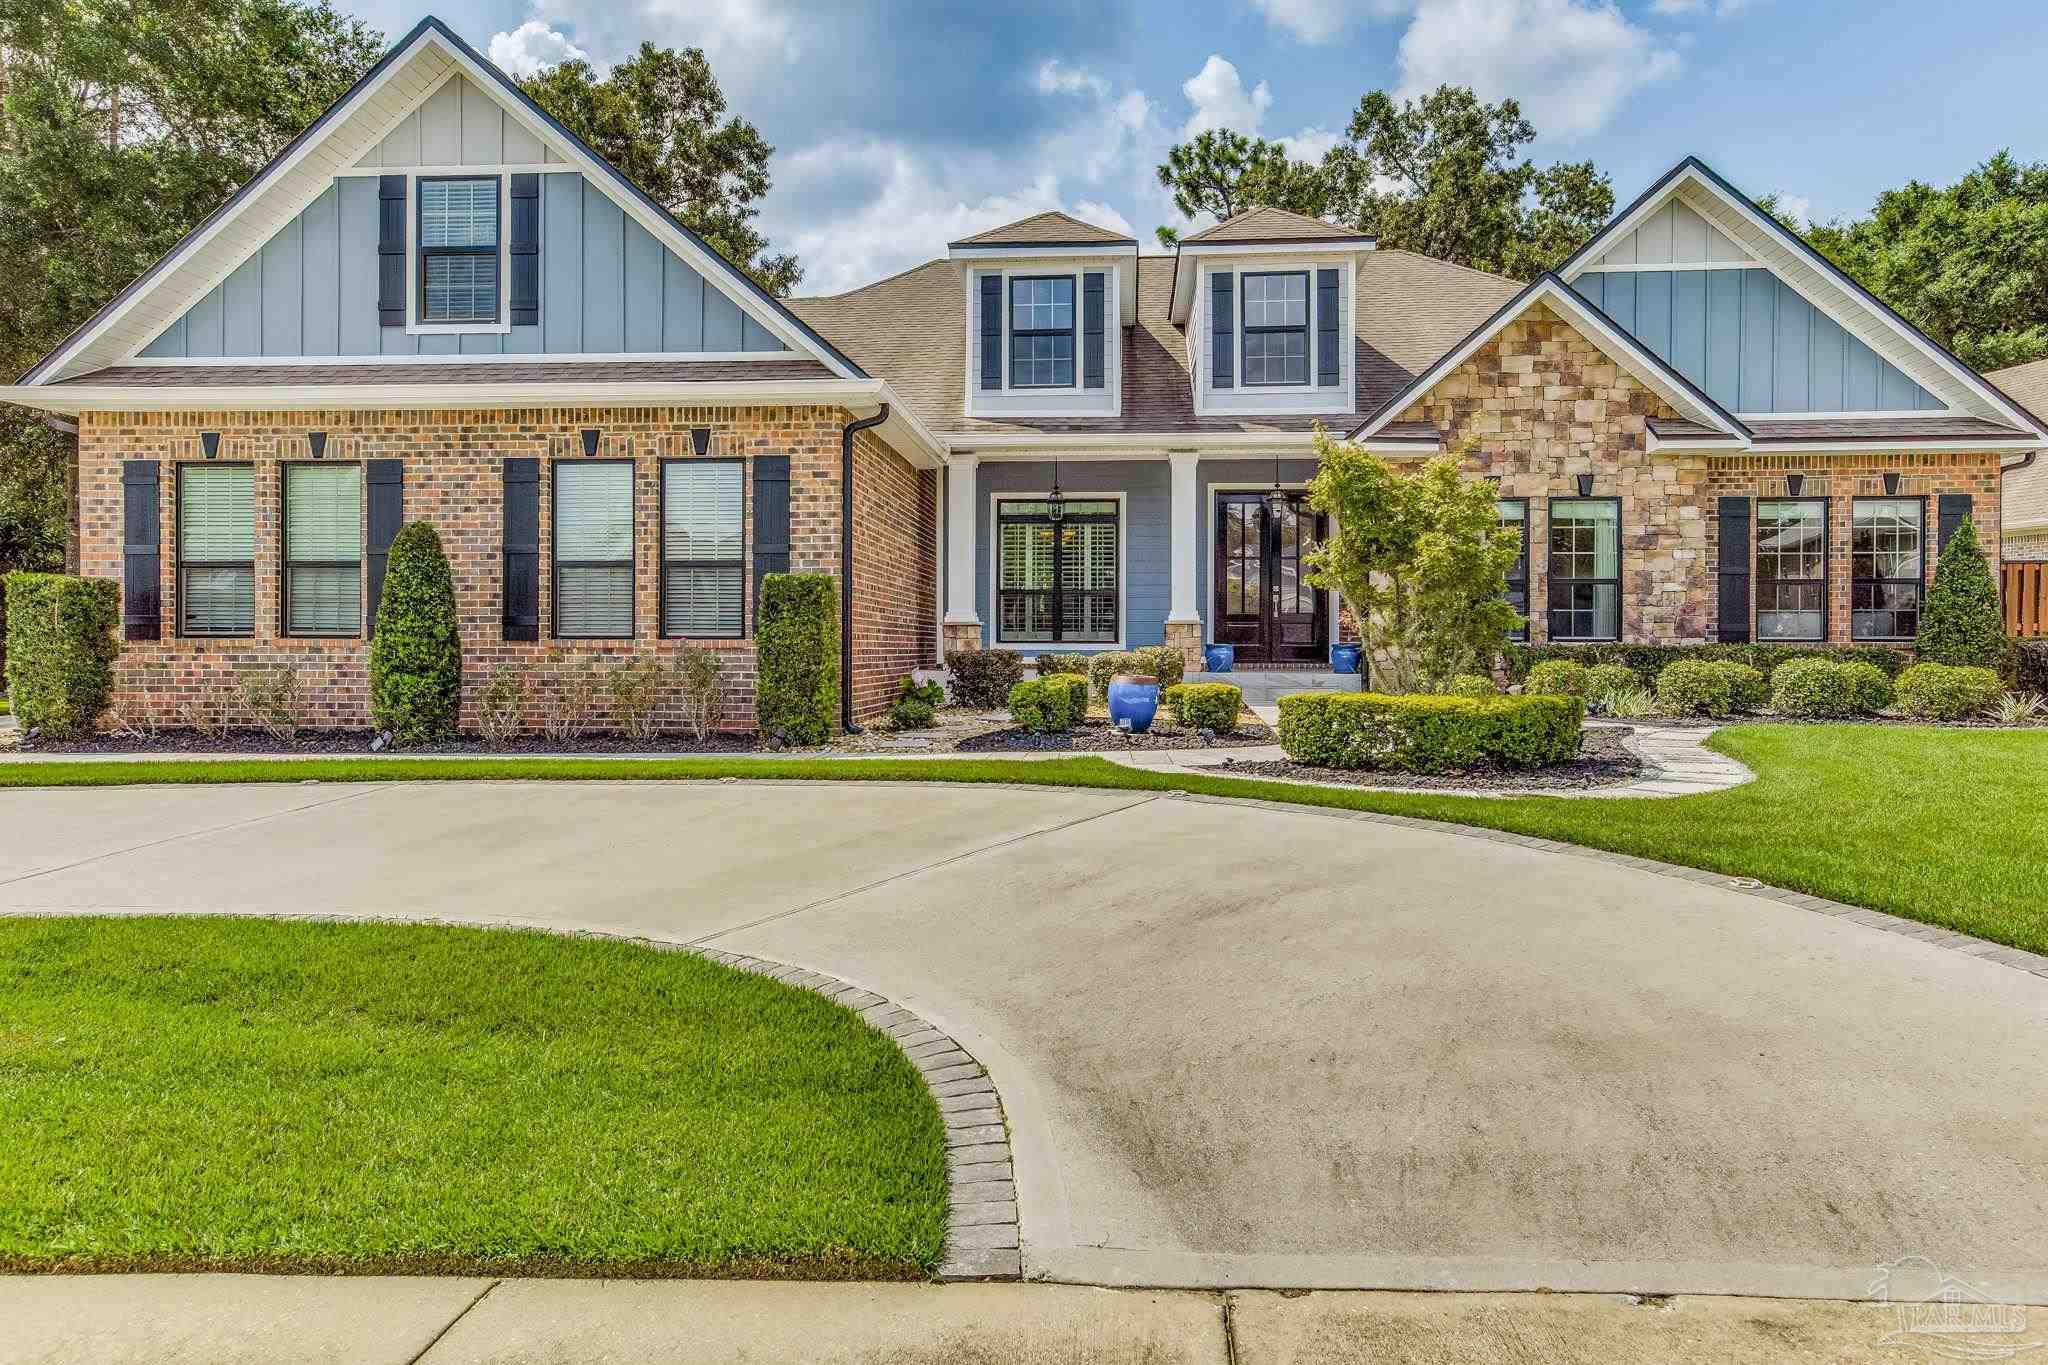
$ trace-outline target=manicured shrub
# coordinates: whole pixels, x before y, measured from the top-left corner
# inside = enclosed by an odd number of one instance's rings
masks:
[[[1065,682],[1069,692],[1069,711],[1072,724],[1079,726],[1087,717],[1091,700],[1089,680],[1084,675],[1058,674],[1048,681],[1055,683]]]
[[[1719,717],[1727,715],[1733,707],[1731,679],[1714,664],[1703,660],[1681,660],[1667,665],[1658,676],[1656,694],[1660,709],[1670,714]]]
[[[1542,662],[1560,659],[1584,664],[1589,668],[1617,663],[1632,670],[1640,686],[1651,687],[1664,667],[1681,660],[1730,660],[1751,666],[1768,677],[1783,663],[1802,658],[1824,658],[1841,662],[1866,661],[1893,677],[1913,660],[1903,649],[1879,645],[1810,645],[1775,643],[1668,645],[1616,643],[1558,645],[1514,645],[1504,653],[1511,677],[1523,681],[1531,669]]]
[[[1061,653],[1044,653],[1037,656],[1035,665],[1040,676],[1045,677],[1055,674],[1070,675],[1079,675],[1086,678],[1091,656],[1083,653]]]
[[[1704,665],[1727,680],[1730,694],[1730,709],[1735,712],[1747,713],[1761,710],[1769,701],[1769,684],[1764,674],[1752,666],[1733,660],[1708,660]]]
[[[1057,733],[1071,730],[1074,719],[1072,709],[1074,690],[1062,677],[1017,682],[1008,693],[1008,707],[1016,724],[1032,733]]]
[[[1473,697],[1489,697],[1497,694],[1497,690],[1491,678],[1484,675],[1473,673],[1465,673],[1454,676],[1444,690],[1446,695]]]
[[[1965,517],[1942,551],[1922,611],[1917,642],[1918,658],[1924,663],[2003,670],[2007,663],[2008,640],[2005,634],[1997,584],[1982,550],[1973,518]]]
[[[1242,690],[1235,685],[1223,683],[1181,683],[1165,689],[1164,700],[1176,724],[1186,728],[1211,730],[1219,735],[1234,732],[1242,707]]]
[[[1776,711],[1786,716],[1819,719],[1839,718],[1859,714],[1858,675],[1850,672],[1851,666],[1820,657],[1791,660],[1779,665],[1771,675],[1771,704]]]
[[[1534,768],[1568,761],[1578,753],[1584,704],[1574,696],[1535,695],[1470,698],[1431,694],[1388,695],[1369,693],[1317,692],[1288,695],[1280,699],[1280,741],[1290,758],[1302,763],[1334,768],[1437,772],[1489,763],[1515,768]]]
[[[1846,673],[1849,680],[1853,707],[1857,715],[1876,715],[1892,707],[1895,701],[1895,685],[1892,677],[1868,662],[1852,661],[1833,665]]]
[[[900,730],[928,728],[934,724],[937,707],[943,704],[945,698],[943,686],[935,681],[920,683],[908,674],[900,680],[898,696],[890,708],[889,719],[893,728]]]
[[[1588,701],[1608,704],[1621,692],[1642,690],[1641,682],[1633,671],[1625,665],[1612,663],[1601,663],[1586,669],[1584,695]]]
[[[1529,671],[1525,686],[1526,692],[1540,695],[1584,697],[1586,688],[1586,666],[1575,660],[1549,660],[1535,665]]]
[[[1151,646],[1129,651],[1106,651],[1089,657],[1088,676],[1096,700],[1106,700],[1109,681],[1117,674],[1154,677],[1163,688],[1178,684],[1184,676],[1185,658],[1178,648],[1170,646]]]
[[[769,574],[763,577],[757,637],[757,722],[761,735],[788,745],[819,745],[831,739],[840,689],[840,642],[837,583],[828,574]]]
[[[120,587],[114,581],[15,571],[5,577],[7,618],[6,681],[11,707],[20,725],[57,739],[90,734],[110,701],[113,664],[122,647],[115,633],[120,620]]]
[[[1961,720],[1979,715],[1994,703],[2004,690],[1998,674],[1990,668],[1958,666],[1935,663],[1920,663],[1906,670],[1897,678],[1896,689],[1898,702],[1909,715],[1924,719]]]
[[[977,650],[950,650],[945,657],[951,676],[951,691],[954,704],[978,710],[993,710],[1005,705],[1011,687],[1022,678],[1024,663],[1022,655],[1006,650]]]
[[[452,577],[437,529],[427,522],[404,524],[392,542],[369,654],[369,677],[373,723],[400,745],[427,743],[453,734],[458,724],[462,683],[462,661]]]

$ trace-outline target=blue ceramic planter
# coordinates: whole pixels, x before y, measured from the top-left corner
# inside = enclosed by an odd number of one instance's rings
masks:
[[[1340,674],[1356,674],[1359,670],[1361,655],[1361,646],[1354,644],[1336,644],[1331,647],[1331,664],[1334,672]]]
[[[1117,675],[1111,681],[1108,690],[1108,709],[1111,722],[1122,727],[1128,721],[1128,729],[1134,733],[1145,733],[1154,721],[1160,698],[1160,687],[1154,678]]]
[[[1210,644],[1204,648],[1204,663],[1206,671],[1213,673],[1228,673],[1234,671],[1234,646],[1227,644]]]

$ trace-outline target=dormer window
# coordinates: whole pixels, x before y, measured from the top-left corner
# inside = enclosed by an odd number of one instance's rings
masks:
[[[500,296],[499,181],[494,177],[421,179],[419,183],[420,321],[428,323],[496,323]]]
[[[1243,383],[1248,386],[1305,385],[1309,382],[1308,351],[1308,275],[1307,271],[1250,273],[1244,274],[1244,314]]]
[[[1027,276],[1010,278],[1010,387],[1017,389],[1075,386],[1075,278],[1071,276]]]

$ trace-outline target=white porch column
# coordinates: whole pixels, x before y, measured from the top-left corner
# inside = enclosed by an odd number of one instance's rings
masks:
[[[979,645],[980,620],[976,608],[976,550],[977,528],[976,499],[978,458],[971,454],[955,454],[947,458],[947,495],[944,521],[946,577],[945,625],[949,648],[971,648]],[[972,628],[973,643],[968,643],[969,630],[955,628]]]
[[[1169,624],[1200,624],[1202,619],[1197,601],[1197,560],[1200,535],[1197,499],[1197,472],[1199,457],[1197,452],[1173,452],[1169,457],[1171,468],[1171,526],[1170,530],[1171,590]]]

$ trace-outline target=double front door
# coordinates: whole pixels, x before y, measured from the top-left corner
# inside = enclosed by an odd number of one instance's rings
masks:
[[[1274,505],[1263,491],[1217,493],[1212,639],[1235,646],[1239,663],[1319,663],[1327,657],[1328,635],[1327,594],[1311,586],[1302,557],[1323,533],[1323,519],[1306,506],[1306,495],[1297,493]]]

